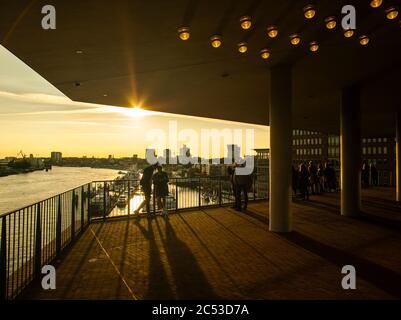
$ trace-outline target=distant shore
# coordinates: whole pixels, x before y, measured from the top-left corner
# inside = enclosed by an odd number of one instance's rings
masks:
[[[7,176],[20,174],[31,173],[31,172],[45,170],[44,168],[35,168],[23,169],[19,169],[7,168],[7,170],[0,170],[0,177],[5,177]]]

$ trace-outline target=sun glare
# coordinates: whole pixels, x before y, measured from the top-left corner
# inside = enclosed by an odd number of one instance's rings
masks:
[[[123,108],[119,109],[119,112],[129,117],[135,118],[140,117],[146,116],[146,115],[150,114],[150,111],[144,110],[137,106],[130,108]]]

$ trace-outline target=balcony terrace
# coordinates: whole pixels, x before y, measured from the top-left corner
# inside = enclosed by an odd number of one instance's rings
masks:
[[[401,298],[401,256],[396,254],[401,251],[401,223],[400,206],[393,201],[395,190],[390,188],[363,189],[362,200],[362,213],[359,218],[348,218],[340,216],[339,193],[333,193],[311,197],[311,201],[293,201],[292,206],[294,216],[292,233],[268,233],[268,204],[265,200],[252,202],[246,212],[239,213],[228,207],[206,208],[171,213],[169,219],[159,216],[155,218],[129,218],[125,217],[92,223],[67,253],[57,261],[57,290],[44,291],[38,283],[34,283],[21,295],[21,299],[243,299],[354,299]],[[341,267],[350,264],[356,268],[357,280],[357,290],[343,290],[341,286]]]

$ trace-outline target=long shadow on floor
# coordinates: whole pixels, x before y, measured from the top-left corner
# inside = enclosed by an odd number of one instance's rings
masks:
[[[175,283],[175,288],[178,299],[219,299],[219,297],[214,291],[204,274],[190,248],[182,241],[178,238],[174,229],[169,220],[170,219],[166,219],[164,224],[166,229],[166,236],[163,240],[169,264]],[[162,228],[156,219],[156,221],[158,228]]]
[[[376,208],[392,213],[400,214],[401,208],[401,206],[394,202],[392,203],[385,203],[384,201],[378,200],[374,200],[362,199],[362,204],[366,206],[370,206]]]
[[[75,267],[74,271],[73,271],[69,273],[73,275],[72,276],[68,281],[62,291],[64,291],[63,292],[62,296],[67,297],[69,293],[71,293],[72,288],[73,286],[76,282],[76,278],[80,276],[81,275],[81,271],[84,266],[87,262],[88,258],[90,254],[93,254],[94,250],[94,248],[98,245],[95,237],[92,237],[90,241],[86,246],[86,248]],[[102,231],[104,227],[104,223],[101,223],[99,227],[94,232],[96,236],[99,236]],[[74,247],[70,247],[65,254],[65,257],[68,257],[69,250],[73,250],[76,248]],[[87,232],[91,232],[90,230],[91,226],[88,227],[90,228],[85,231]]]
[[[240,292],[241,290],[234,278],[229,272],[227,272],[222,264],[219,260],[217,256],[209,249],[207,245],[197,233],[187,220],[181,215],[179,214],[178,216],[197,240],[212,259],[214,262],[229,280],[232,285],[236,288],[236,290]]]
[[[355,268],[358,276],[376,286],[386,292],[398,298],[401,298],[401,275],[391,270],[365,259],[343,251],[331,246],[322,243],[316,240],[295,231],[287,234],[286,233],[280,234],[280,236],[293,243],[309,251],[314,253],[339,266],[340,268],[345,265],[353,265]]]
[[[370,214],[363,211],[360,211],[360,216],[356,217],[354,217],[354,219],[362,221],[383,227],[397,232],[401,232],[401,221],[390,219],[386,219],[386,218]]]
[[[157,243],[155,239],[155,233],[153,229],[152,223],[152,219],[148,218],[147,221],[147,229],[141,225],[140,221],[135,221],[135,225],[140,229],[144,236],[149,242],[149,260],[148,283],[148,288],[147,292],[143,295],[143,299],[171,299],[175,298],[165,270],[162,262],[160,252]]]
[[[127,247],[129,239],[130,224],[130,220],[128,218],[126,221],[124,232],[124,238],[121,250],[120,262],[119,266],[119,270],[121,274],[124,274],[125,268],[125,263],[127,255]],[[122,288],[124,288],[119,284],[118,283],[116,290],[116,296],[120,296]]]
[[[353,218],[353,219],[372,224],[394,231],[401,232],[401,221],[393,219],[387,219],[387,218],[372,214],[362,210],[359,216]],[[328,212],[333,213],[340,216],[340,205],[329,204],[321,201],[315,200],[311,201],[306,201],[302,203],[305,206],[311,207],[324,210]]]

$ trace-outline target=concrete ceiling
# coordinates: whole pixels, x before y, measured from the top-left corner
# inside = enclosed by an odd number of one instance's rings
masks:
[[[126,107],[140,104],[151,110],[268,125],[269,84],[269,67],[282,63],[293,63],[294,127],[329,132],[338,132],[341,87],[358,82],[362,85],[363,135],[394,135],[394,112],[401,109],[399,96],[401,63],[401,28],[399,20],[390,21],[385,18],[384,7],[371,9],[368,1],[339,1],[327,0],[315,1],[318,16],[310,22],[303,17],[302,8],[309,1],[237,0],[174,0],[168,1],[116,0],[8,1],[0,0],[0,38],[3,45],[73,100]],[[330,15],[341,16],[341,7],[345,4],[354,4],[357,12],[357,32],[353,38],[346,39],[338,26],[334,31],[324,28],[324,18]],[[57,30],[43,30],[41,26],[41,7],[47,4],[54,5],[57,11]],[[238,18],[246,13],[252,15],[254,26],[249,32],[239,28]],[[190,41],[179,41],[176,29],[187,24],[191,29]],[[222,33],[223,45],[217,49],[210,47],[209,38],[214,33]],[[279,26],[279,37],[268,40],[265,29],[270,23]],[[301,33],[303,42],[295,48],[289,44],[288,36],[295,32]],[[371,34],[371,43],[365,48],[358,44],[357,37],[364,33]],[[249,52],[241,56],[236,49],[237,43],[244,40],[249,42]],[[267,62],[259,58],[259,49],[268,46],[273,53]],[[308,42],[318,40],[321,48],[314,55],[308,51]]]

